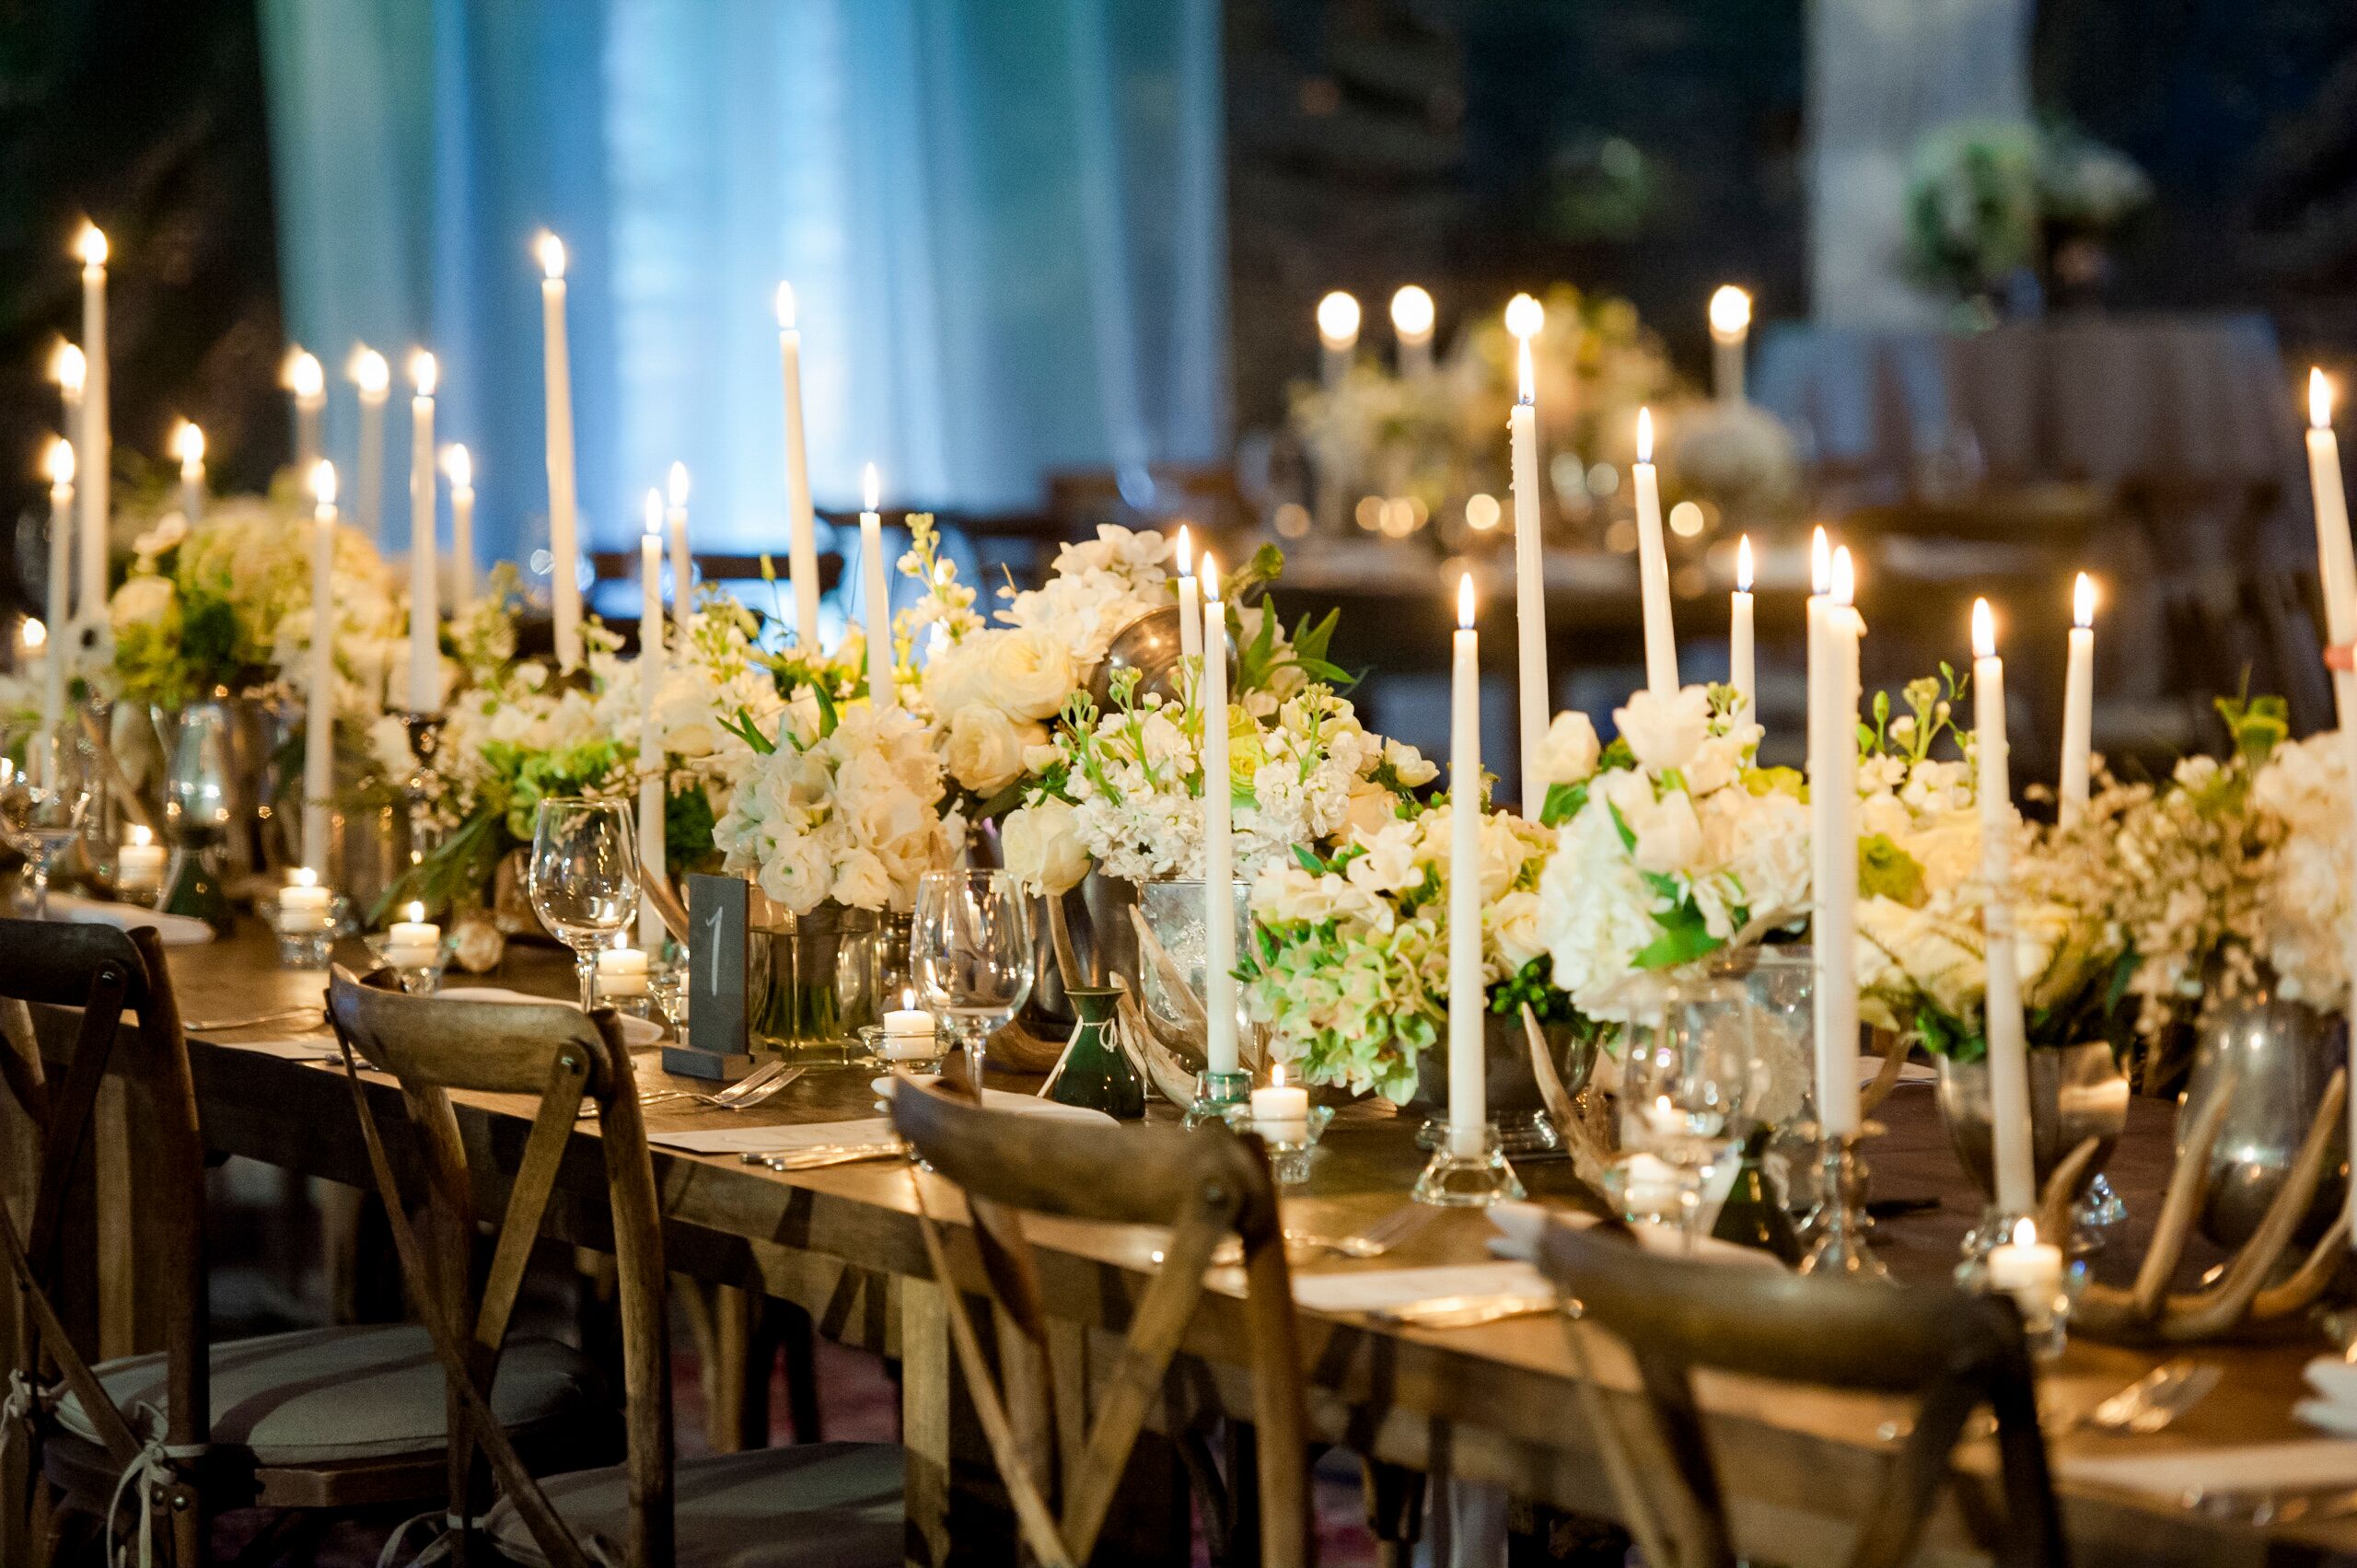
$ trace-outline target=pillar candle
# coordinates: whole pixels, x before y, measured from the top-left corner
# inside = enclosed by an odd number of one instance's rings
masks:
[[[555,652],[561,669],[571,669],[581,662],[581,607],[574,443],[566,315],[565,249],[560,238],[543,231],[537,249],[544,274],[541,286],[544,351],[545,454],[548,480],[550,541],[553,575],[552,602]]]
[[[53,437],[46,455],[45,469],[51,483],[51,505],[45,590],[42,721],[45,732],[53,731],[64,713],[68,644],[65,634],[70,613],[68,590],[74,538],[75,454],[71,441]]]
[[[296,471],[306,487],[323,455],[322,419],[325,401],[324,371],[316,356],[298,347],[292,351],[286,364],[284,382],[290,396],[295,420]]]
[[[473,515],[475,500],[470,454],[465,445],[454,444],[446,452],[445,468],[451,485],[452,528],[452,616],[463,616],[470,609],[473,587]]]
[[[2327,618],[2327,638],[2333,645],[2346,647],[2357,639],[2357,553],[2353,552],[2337,435],[2332,427],[2332,388],[2320,370],[2312,369],[2309,387],[2310,427],[2305,436],[2317,541],[2320,583]],[[2352,785],[2357,785],[2357,671],[2344,669],[2333,671],[2339,733]],[[2357,978],[2357,917],[2351,918],[2342,934],[2345,974]],[[2351,1136],[2357,1136],[2357,1094],[2350,1096]],[[2351,983],[2348,1005],[2352,1017],[2357,1017],[2357,982]],[[2350,1200],[2351,1215],[2357,1217],[2357,1184],[2352,1184]],[[2352,1227],[2352,1247],[2357,1247],[2357,1227]]]
[[[1408,379],[1420,379],[1430,377],[1434,367],[1434,338],[1436,311],[1432,296],[1421,286],[1408,284],[1395,293],[1389,308],[1398,343],[1399,375]]]
[[[191,422],[182,419],[175,428],[171,447],[180,465],[180,504],[183,515],[192,527],[202,521],[205,489],[205,442],[202,429]]]
[[[665,822],[668,791],[666,738],[658,718],[658,700],[667,674],[661,574],[665,516],[664,497],[652,488],[646,494],[641,555],[642,593],[639,667],[642,703],[639,746],[638,851],[644,877],[651,886],[666,877]],[[660,951],[665,929],[654,898],[639,900],[638,924],[640,947],[649,952]]]
[[[1743,289],[1728,284],[1714,291],[1709,304],[1709,319],[1713,346],[1714,392],[1720,401],[1738,403],[1745,401],[1745,350],[1752,312],[1751,298]]]
[[[1457,622],[1452,649],[1448,990],[1448,1141],[1452,1154],[1461,1157],[1478,1156],[1483,1152],[1487,1125],[1484,1051],[1485,1000],[1483,980],[1480,830],[1481,786],[1479,654],[1470,575],[1461,575],[1457,597]]]
[[[790,568],[795,611],[795,639],[808,652],[819,649],[819,575],[805,437],[795,299],[791,284],[781,282],[776,296],[784,400],[784,442],[789,515]]]
[[[860,516],[862,583],[862,599],[871,703],[879,708],[894,706],[898,701],[893,678],[891,611],[880,530],[879,480],[876,464],[865,464],[863,478],[864,508]]]
[[[390,371],[384,354],[364,345],[356,352],[349,370],[355,387],[358,408],[358,451],[352,501],[359,531],[382,551],[387,545],[382,511],[385,411],[389,393]]]
[[[1201,689],[1206,953],[1207,1063],[1211,1073],[1234,1073],[1238,1062],[1234,970],[1236,964],[1233,849],[1231,834],[1232,782],[1225,659],[1205,656]],[[1204,648],[1225,648],[1225,613],[1214,561],[1207,552],[1201,562]]]
[[[337,523],[336,478],[332,464],[322,459],[314,468],[310,483],[316,502],[312,532],[312,629],[308,668],[302,849],[305,865],[323,879],[329,867],[328,854],[331,829],[334,606],[332,570]]]
[[[1544,543],[1541,523],[1532,339],[1543,326],[1543,308],[1530,295],[1516,295],[1506,308],[1506,326],[1517,342],[1518,397],[1509,414],[1510,471],[1515,523],[1515,605],[1518,662],[1518,715],[1522,813],[1535,821],[1542,809],[1545,788],[1535,773],[1550,718],[1551,692],[1547,647]]]
[[[1193,570],[1192,549],[1189,528],[1182,523],[1178,530],[1175,553],[1178,569],[1178,586],[1182,657],[1191,659],[1201,656],[1204,647],[1200,586]]]
[[[2058,817],[2065,829],[2075,823],[2087,804],[2090,791],[2093,657],[2092,619],[2096,603],[2093,580],[2084,572],[2076,575],[2073,597],[2073,624],[2069,635],[2058,796]]]
[[[85,225],[76,246],[83,266],[83,350],[86,363],[80,431],[75,438],[80,506],[78,567],[81,585],[75,617],[85,627],[103,630],[108,624],[111,450],[106,263],[110,253],[106,236],[93,225]],[[58,639],[53,645],[62,656],[65,644]]]
[[[1638,527],[1642,601],[1648,687],[1657,696],[1674,696],[1679,687],[1660,503],[1657,469],[1652,460],[1654,441],[1650,409],[1640,409],[1637,429],[1637,460],[1632,469]]]
[[[672,604],[674,623],[682,640],[686,637],[692,603],[693,565],[689,543],[687,503],[690,492],[690,474],[683,462],[675,461],[668,471],[667,524],[672,575]]]
[[[1753,552],[1747,534],[1739,537],[1736,554],[1736,587],[1731,598],[1730,663],[1730,684],[1749,717],[1758,718],[1756,691],[1754,573]]]
[[[1993,618],[1986,599],[1976,599],[1973,611],[1975,725],[1981,839],[1987,979],[1984,1015],[1997,1209],[2008,1216],[2031,1213],[2036,1204],[2026,1035],[2015,953],[2011,859],[2014,818],[2011,805],[2003,662],[1997,655]]]
[[[1856,1134],[1860,1129],[1858,1066],[1858,1005],[1855,975],[1855,912],[1857,894],[1857,746],[1855,731],[1859,695],[1858,639],[1863,627],[1854,609],[1854,572],[1847,548],[1835,552],[1829,564],[1829,593],[1812,603],[1811,699],[1824,698],[1823,713],[1811,714],[1809,768],[1812,843],[1824,851],[1814,859],[1812,939],[1816,1035],[1816,1088],[1820,1123],[1829,1137]]]
[[[1329,393],[1339,390],[1347,378],[1361,324],[1361,308],[1355,297],[1344,291],[1329,292],[1320,301],[1317,309],[1317,323],[1323,351],[1322,381]]]
[[[410,664],[408,691],[408,710],[418,713],[438,713],[442,705],[435,518],[437,484],[435,462],[435,394],[438,368],[433,354],[421,351],[412,356],[411,373],[414,389],[410,472]]]

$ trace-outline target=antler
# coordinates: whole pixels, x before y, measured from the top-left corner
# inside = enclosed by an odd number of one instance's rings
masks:
[[[1527,1001],[1520,1007],[1520,1016],[1537,1084],[1548,1112],[1563,1137],[1575,1173],[1585,1183],[1600,1190],[1608,1159],[1562,1079],[1544,1035]]]

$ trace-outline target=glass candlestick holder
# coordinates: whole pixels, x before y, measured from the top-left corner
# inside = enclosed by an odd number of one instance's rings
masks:
[[[949,1042],[938,1028],[930,1034],[888,1034],[884,1024],[863,1025],[858,1031],[865,1064],[880,1066],[893,1072],[930,1077],[941,1074]]]
[[[407,993],[431,996],[438,992],[440,981],[449,955],[449,946],[447,940],[429,949],[393,946],[389,933],[376,933],[364,937],[364,943],[377,966],[392,971]]]
[[[1280,1187],[1295,1187],[1306,1181],[1318,1144],[1335,1114],[1331,1106],[1311,1106],[1305,1119],[1298,1122],[1267,1123],[1255,1121],[1248,1105],[1230,1107],[1224,1119],[1236,1132],[1259,1134],[1268,1154],[1274,1179]]]
[[[1225,1121],[1232,1109],[1243,1107],[1248,1109],[1252,1082],[1250,1074],[1240,1070],[1218,1071],[1207,1070],[1198,1075],[1195,1101],[1184,1115],[1183,1124],[1190,1128],[1215,1121]]]
[[[1468,1137],[1458,1137],[1454,1127],[1434,1151],[1411,1192],[1416,1202],[1450,1207],[1486,1207],[1501,1201],[1519,1201],[1527,1192],[1505,1156],[1502,1131],[1496,1122],[1487,1122]]]

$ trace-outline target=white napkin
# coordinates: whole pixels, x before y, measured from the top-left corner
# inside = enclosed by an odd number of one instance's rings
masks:
[[[2357,1442],[2316,1439],[2179,1450],[2161,1454],[2084,1456],[2058,1448],[2053,1458],[2057,1470],[2072,1480],[2096,1481],[2176,1499],[2195,1488],[2208,1493],[2248,1490],[2296,1491],[2357,1484]]]
[[[1040,1098],[1035,1095],[985,1088],[982,1097],[982,1108],[990,1110],[1097,1123],[1112,1123],[1116,1120],[1101,1110]],[[889,1100],[898,1080],[890,1075],[871,1079],[871,1086],[880,1098]],[[939,1075],[910,1075],[911,1082],[935,1082]]]
[[[52,918],[78,923],[110,924],[126,931],[145,927],[156,928],[164,946],[169,947],[203,945],[214,941],[215,934],[204,922],[186,916],[152,911],[142,906],[86,899],[54,892],[49,901]]]
[[[1598,1223],[1595,1216],[1580,1212],[1551,1209],[1528,1202],[1504,1202],[1492,1205],[1486,1213],[1499,1235],[1491,1241],[1491,1250],[1502,1257],[1527,1259],[1533,1255],[1542,1225],[1550,1219],[1575,1229],[1585,1229]],[[1782,1267],[1771,1254],[1757,1249],[1736,1245],[1706,1235],[1701,1238],[1693,1256],[1696,1260],[1741,1265]],[[1682,1258],[1686,1255],[1683,1230],[1676,1225],[1642,1224],[1631,1227],[1641,1248],[1657,1255]]]
[[[1914,1084],[1937,1083],[1938,1075],[1936,1069],[1929,1064],[1910,1061],[1902,1063],[1896,1080],[1897,1086]],[[1860,1082],[1862,1087],[1871,1085],[1880,1076],[1881,1063],[1879,1058],[1861,1057]]]
[[[248,1051],[289,1061],[342,1063],[342,1051],[331,1035],[303,1039],[250,1041],[234,1040],[212,1042],[224,1048]]]
[[[656,1146],[697,1154],[772,1154],[815,1147],[883,1142],[893,1135],[889,1122],[881,1117],[846,1121],[801,1124],[741,1126],[688,1131],[649,1131],[648,1143]]]
[[[2307,1424],[2344,1436],[2357,1436],[2357,1366],[2337,1355],[2321,1355],[2311,1360],[2305,1368],[2305,1378],[2316,1396],[2294,1404],[2293,1415]]]
[[[1294,1274],[1292,1286],[1298,1306],[1329,1312],[1360,1312],[1385,1309],[1441,1297],[1512,1295],[1545,1297],[1552,1289],[1537,1270],[1525,1261],[1501,1261],[1478,1264]]]
[[[491,986],[463,985],[441,987],[435,994],[439,999],[515,1004],[578,1005],[569,998],[530,994],[505,988]],[[622,1013],[619,1017],[625,1046],[635,1050],[656,1044],[664,1039],[663,1026],[651,1020]]]

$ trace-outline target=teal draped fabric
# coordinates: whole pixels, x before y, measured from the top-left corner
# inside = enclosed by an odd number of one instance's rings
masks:
[[[640,496],[679,459],[692,470],[697,540],[712,549],[780,546],[784,508],[774,287],[788,278],[797,292],[814,488],[822,505],[852,505],[862,463],[877,462],[890,503],[992,509],[1036,505],[1049,470],[1213,460],[1225,442],[1225,304],[1218,0],[261,0],[287,322],[331,369],[331,455],[351,460],[355,414],[342,364],[360,341],[402,363],[411,345],[431,346],[444,367],[439,434],[474,447],[483,552],[516,556],[546,540],[539,276],[529,247],[543,226],[566,240],[581,506],[590,540],[614,549],[636,532]],[[389,415],[389,516],[400,518],[407,401],[397,396]]]

